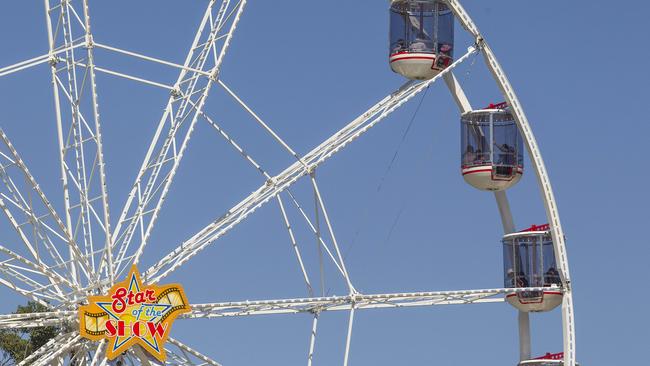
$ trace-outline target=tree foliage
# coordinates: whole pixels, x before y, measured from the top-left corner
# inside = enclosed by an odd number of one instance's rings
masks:
[[[58,334],[60,330],[56,327],[49,326],[45,327],[24,328],[5,330],[0,330],[0,366],[7,366],[17,364]],[[19,305],[15,314],[45,312],[48,308],[36,302],[30,301],[25,305]]]

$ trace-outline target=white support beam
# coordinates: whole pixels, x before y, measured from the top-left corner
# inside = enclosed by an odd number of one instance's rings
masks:
[[[66,302],[66,299],[61,292],[60,288],[56,287],[51,283],[46,285],[39,282],[33,278],[35,273],[40,276],[40,273],[11,263],[12,259],[0,262],[0,276],[4,275],[7,283],[15,284],[16,280],[30,287],[29,293],[46,301]]]
[[[272,136],[274,140],[282,146],[288,153],[294,157],[305,166],[306,165],[298,154],[271,128],[239,97],[221,80],[217,80],[218,84],[247,112],[251,115],[256,122],[270,135]]]
[[[503,302],[505,294],[517,293],[527,291],[542,291],[552,289],[556,291],[564,291],[558,287],[545,287],[543,288],[510,288],[425,292],[377,294],[359,294],[339,296],[270,300],[246,301],[205,304],[193,304],[191,312],[180,316],[183,318],[209,318],[278,314],[318,313],[330,311],[350,311],[354,305],[355,310],[416,307],[440,305],[456,305]]]
[[[313,359],[314,355],[315,343],[317,334],[317,330],[319,314],[317,311],[314,315],[310,336],[310,339],[308,355],[308,361],[307,366],[312,366]]]
[[[520,345],[520,361],[530,360],[532,356],[531,347],[531,341],[530,322],[529,313],[520,311],[518,313],[518,325]]]
[[[462,87],[460,83],[453,72],[451,73],[447,73],[444,77],[445,82],[454,100],[458,106],[461,114],[472,110],[471,104]]]
[[[0,329],[25,328],[30,328],[46,326],[60,326],[62,323],[73,320],[77,316],[78,312],[69,310],[55,310],[47,312],[11,314],[0,315]]]
[[[59,250],[68,249],[87,276],[90,271],[88,262],[80,251],[64,223],[40,187],[4,131],[0,130],[0,151],[2,156],[0,160],[0,179],[4,184],[7,194],[0,187],[0,206],[19,236],[28,248],[34,259],[34,263],[27,264],[31,267],[38,267],[37,271],[51,278],[52,283],[63,283],[72,289],[79,289],[78,285],[72,274],[71,267],[68,261],[64,261]],[[15,219],[20,214],[30,224],[33,234],[31,241],[20,224]],[[16,208],[20,211],[12,214],[12,207]],[[11,206],[5,204],[3,198],[10,202]],[[40,246],[47,250],[39,250]],[[3,164],[6,158],[7,164]]]
[[[354,317],[355,313],[355,305],[354,300],[352,301],[351,306],[349,314],[348,326],[346,340],[344,356],[343,366],[347,366],[349,361],[349,357],[351,342],[353,326]]]
[[[46,344],[42,346],[24,359],[16,366],[35,365],[34,360],[35,360],[42,356],[45,356],[58,348],[74,337],[75,336],[68,333],[63,333],[58,335],[46,342]]]
[[[95,73],[94,50],[94,42],[91,30],[90,16],[88,0],[83,0],[83,12],[85,36],[87,52],[87,57],[88,71],[90,78],[92,107],[94,120],[96,151],[96,163],[99,175],[99,185],[101,196],[102,217],[103,221],[100,223],[104,230],[104,253],[103,257],[108,261],[108,276],[112,283],[114,276],[112,261],[113,260],[112,249],[111,234],[108,193],[106,179],[105,164],[103,152],[101,126]],[[94,264],[94,256],[91,257]],[[72,8],[73,13],[75,8]],[[91,246],[91,253],[93,252]]]
[[[230,0],[222,0],[214,18],[212,16],[217,1],[210,1],[187,56],[157,129],[116,226],[113,239],[118,251],[115,267],[116,272],[120,273],[129,267],[129,263],[138,263],[152,231],[161,208],[168,193],[190,139],[196,123],[202,112],[212,85],[218,79],[222,63],[243,12],[246,1],[241,1],[232,6]],[[210,52],[219,47],[219,57],[213,65],[208,64]],[[140,234],[134,251],[129,249],[139,226]],[[177,148],[177,138],[183,139]],[[235,14],[232,18],[228,18],[228,13]],[[143,55],[131,55],[139,57]]]
[[[333,227],[328,214],[321,194],[313,174],[310,174],[310,180],[320,208],[322,212],[333,244],[337,255],[338,260],[347,284],[349,292],[351,295],[356,293],[354,286],[353,286],[342,255],[334,232]]]
[[[72,349],[80,344],[81,335],[77,334],[73,335],[65,341],[61,342],[48,353],[34,361],[30,366],[51,366],[54,360],[68,352]],[[22,361],[19,366],[23,365]]]
[[[56,50],[40,56],[35,57],[31,59],[26,60],[7,66],[0,68],[0,77],[12,74],[19,71],[25,70],[32,67],[47,63],[52,61],[52,57],[56,57],[56,55],[63,53],[68,52],[76,48],[82,47],[84,44],[81,42],[77,42],[76,44]]]
[[[182,351],[187,353],[205,363],[214,366],[221,366],[221,364],[207,356],[199,352],[179,341],[169,336],[168,342],[176,346]]]
[[[103,341],[100,341],[94,353],[93,354],[90,364],[90,366],[98,366],[102,361],[106,362],[106,359],[104,355],[107,342],[106,340],[101,340]]]
[[[72,2],[68,0],[59,0],[56,7],[50,7],[50,0],[44,0],[49,49],[49,60],[51,68],[51,80],[53,89],[61,176],[64,197],[65,227],[78,247],[83,251],[88,263],[82,265],[90,268],[83,271],[91,276],[84,284],[96,282],[100,271],[96,271],[96,261],[102,258],[111,258],[104,252],[110,249],[110,220],[106,182],[106,178],[94,61],[94,47],[87,1]],[[76,262],[81,260],[72,248],[70,252],[72,276],[76,282],[81,281]],[[81,12],[75,10],[75,6],[83,6],[83,21],[80,16]],[[85,49],[83,53],[76,49],[76,44],[81,44]],[[94,247],[99,243],[104,251],[97,252]],[[84,57],[86,64],[82,66],[77,61]],[[87,120],[84,115],[93,117],[91,121]],[[58,52],[60,48],[66,52]],[[57,68],[60,63],[63,67]]]
[[[529,313],[519,311],[518,314],[518,323],[520,351],[520,361],[531,359],[531,343]],[[505,191],[496,191],[494,195],[502,222],[504,234],[514,233],[516,229],[507,196]],[[472,107],[461,85],[453,73],[445,75],[446,83],[455,101],[459,108],[461,114],[471,111]]]
[[[279,194],[276,197],[281,211],[285,226],[288,232],[290,239],[291,245],[293,249],[295,254],[305,282],[308,292],[309,296],[313,296],[313,289],[308,275],[303,262],[301,253],[291,225],[283,203],[282,199]]]
[[[287,192],[291,200],[294,205],[299,211],[304,219],[311,230],[316,236],[319,253],[319,261],[321,272],[321,284],[323,280],[323,260],[322,249],[325,249],[325,251],[338,271],[339,271],[345,280],[346,276],[345,272],[338,261],[325,241],[322,236],[319,228],[312,223],[308,216],[291,191],[292,190],[287,189]],[[319,211],[318,202],[317,203],[316,210]],[[322,293],[323,291],[324,285],[321,285]],[[315,216],[318,216],[317,212]],[[317,201],[317,198],[314,199]],[[318,217],[315,218],[318,220]]]
[[[302,158],[309,168],[305,168],[301,162],[296,162],[272,179],[269,184],[265,184],[191,238],[186,241],[147,270],[143,275],[149,282],[156,282],[163,278],[238,224],[248,216],[281,192],[289,187],[302,177],[309,174],[318,166],[376,125],[405,103],[449,72],[475,52],[474,48],[470,47],[467,53],[434,78],[424,82],[408,82],[398,90],[382,100]]]

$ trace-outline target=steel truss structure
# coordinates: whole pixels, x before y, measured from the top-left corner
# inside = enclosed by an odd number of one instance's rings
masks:
[[[349,311],[349,317],[343,365],[348,364],[355,312],[367,309],[502,302],[505,289],[379,294],[363,294],[356,290],[343,258],[316,175],[319,166],[353,142],[433,83],[444,80],[462,112],[471,110],[471,106],[453,72],[458,65],[477,53],[482,54],[513,113],[523,137],[537,177],[553,239],[562,285],[555,290],[565,293],[562,307],[565,365],[575,365],[575,340],[571,283],[563,233],[552,189],[539,149],[521,105],[490,47],[458,0],[446,0],[461,25],[475,40],[464,55],[431,80],[405,83],[306,154],[300,156],[220,78],[221,67],[246,6],[247,0],[210,0],[182,65],[105,44],[94,38],[88,0],[43,0],[50,49],[41,56],[0,68],[0,77],[41,65],[50,65],[64,207],[59,212],[46,196],[7,135],[0,131],[0,207],[28,253],[24,256],[0,242],[0,284],[50,309],[44,313],[0,315],[0,329],[57,325],[63,332],[24,360],[20,365],[105,365],[104,343],[94,343],[80,338],[76,321],[76,309],[90,294],[98,294],[113,284],[131,265],[138,263],[148,242],[197,123],[208,123],[250,165],[260,173],[262,183],[260,187],[163,257],[141,275],[145,282],[156,283],[183,265],[268,202],[276,200],[310,298],[266,300],[191,305],[193,310],[182,318],[204,318],[296,313],[308,313],[314,316],[306,364],[312,364],[320,312]],[[115,222],[111,220],[104,162],[99,98],[95,79],[98,72],[169,90],[170,95],[124,206]],[[296,161],[278,174],[272,176],[204,111],[212,87],[222,88]],[[331,261],[347,285],[348,293],[342,296],[316,297],[287,213],[288,207],[295,207],[317,239],[322,254]],[[169,85],[98,66],[94,56],[96,48],[166,66],[178,73],[176,83]],[[215,365],[219,363],[171,337],[167,349],[169,365]],[[307,213],[289,188],[302,178],[310,180],[317,209],[314,216]],[[495,196],[506,234],[515,231],[506,194],[499,191]],[[521,359],[530,359],[530,342],[527,313],[520,313]],[[125,364],[158,364],[136,347],[124,356]]]

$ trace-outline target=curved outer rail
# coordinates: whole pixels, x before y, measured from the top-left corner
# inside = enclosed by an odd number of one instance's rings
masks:
[[[574,317],[570,275],[564,236],[556,203],[548,174],[538,146],[527,118],[519,101],[505,73],[498,62],[493,52],[473,21],[458,0],[445,0],[453,10],[456,16],[466,30],[474,36],[489,69],[493,75],[514,115],[518,127],[523,136],[531,161],[536,173],[552,235],[556,259],[563,285],[565,290],[563,299],[562,310],[564,349],[564,365],[569,366],[575,366],[576,355],[575,350],[575,340]]]

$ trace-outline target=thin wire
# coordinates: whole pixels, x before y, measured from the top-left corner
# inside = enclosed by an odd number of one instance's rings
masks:
[[[424,92],[407,126],[402,135],[402,137],[385,171],[380,180],[375,192],[375,196],[379,194],[387,177],[390,173],[399,155],[401,149],[408,136],[408,134],[420,110],[424,100],[430,87],[427,87]],[[366,206],[361,224],[356,231],[351,243],[345,251],[343,258],[345,259],[355,244],[362,230],[366,225],[370,208],[369,206]],[[403,206],[399,211],[398,216],[391,229],[389,235],[389,237],[404,208]],[[377,200],[371,200],[371,202],[375,202]]]
[[[473,57],[471,63],[470,63],[466,72],[465,75],[466,78],[470,78],[472,72],[478,56],[478,51]]]
[[[384,245],[387,245],[390,241],[391,235],[392,237],[393,232],[396,227],[403,212],[406,207],[406,202],[403,202],[400,209],[397,214],[392,224],[385,240],[384,241]]]
[[[414,113],[405,130],[393,156],[386,170],[383,175],[377,188],[377,192],[380,192],[387,177],[396,161],[402,146],[405,141],[410,130],[422,105],[425,97],[430,87],[427,87],[424,92]]]

